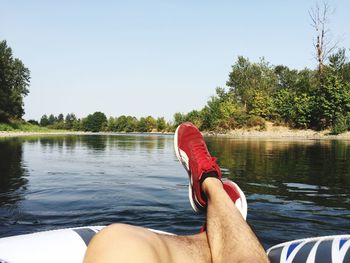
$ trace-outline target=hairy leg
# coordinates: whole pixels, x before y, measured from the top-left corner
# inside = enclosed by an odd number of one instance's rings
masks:
[[[187,263],[211,263],[211,255],[206,233],[204,232],[199,234],[188,236],[179,236],[161,235],[161,237],[167,245],[172,259],[171,263],[172,262]],[[167,262],[166,260],[161,262]]]
[[[236,207],[223,188],[221,181],[215,178],[210,178],[205,179],[202,185],[202,188],[208,198],[207,217],[207,235],[212,257],[212,262],[215,263],[223,262],[227,263],[232,262],[269,262],[264,250],[258,241],[255,235],[245,221]]]
[[[184,263],[207,263],[211,262],[215,263],[244,262],[268,262],[265,252],[258,241],[255,235],[247,224],[234,204],[223,188],[221,181],[215,178],[208,177],[202,184],[203,190],[208,198],[207,217],[207,231],[200,234],[189,236],[175,236],[158,234],[144,228],[121,224],[115,224],[107,227],[102,230],[94,237],[90,243],[85,256],[84,262],[102,263],[117,262],[141,262],[146,263],[150,262],[155,263],[161,262]]]
[[[95,235],[88,247],[84,260],[85,263],[98,263],[121,262],[125,263],[130,262],[155,263],[159,262],[204,263],[211,262],[211,257],[206,234],[202,233],[197,235],[189,236],[176,236],[157,234],[147,229],[139,227],[122,224],[115,224],[105,228]]]

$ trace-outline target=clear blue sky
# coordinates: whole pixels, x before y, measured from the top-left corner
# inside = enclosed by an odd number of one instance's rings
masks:
[[[294,68],[314,67],[312,40],[314,33],[310,25],[308,10],[316,1],[306,0],[283,1],[279,0],[231,1],[170,1],[165,0],[129,1],[30,1],[2,0],[0,10],[0,40],[6,39],[15,56],[21,59],[31,71],[31,80],[30,93],[25,100],[26,119],[38,119],[45,113],[59,114],[73,112],[82,117],[95,111],[103,111],[107,116],[132,115],[137,117],[151,115],[156,117],[163,116],[170,121],[175,112],[185,112],[203,107],[210,96],[214,94],[216,86],[225,86],[231,66],[239,55],[247,56],[253,62],[264,56],[272,65],[281,64]],[[350,21],[349,16],[350,0],[333,0],[328,3],[337,10],[331,18],[330,26],[334,39],[342,39],[340,46],[350,48]]]

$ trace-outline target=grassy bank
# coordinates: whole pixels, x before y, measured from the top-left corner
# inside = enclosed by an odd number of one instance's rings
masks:
[[[60,130],[50,129],[45,127],[41,127],[37,125],[22,121],[12,121],[8,123],[0,123],[0,132],[56,132],[60,131],[64,132],[64,130]]]

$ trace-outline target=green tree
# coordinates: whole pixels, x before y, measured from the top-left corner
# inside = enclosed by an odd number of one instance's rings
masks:
[[[305,93],[298,94],[297,92],[289,89],[282,89],[275,94],[274,103],[274,107],[278,115],[286,122],[292,127],[305,128],[309,127],[311,121],[312,113],[314,109],[315,104],[314,103],[314,97]]]
[[[348,130],[350,124],[349,122],[350,120],[349,116],[338,115],[331,127],[331,133],[335,135],[342,133]]]
[[[247,116],[243,107],[236,102],[233,92],[225,92],[225,90],[221,88],[216,88],[216,95],[211,97],[202,111],[203,121],[202,125],[202,129],[222,131],[235,128],[240,127],[246,122]]]
[[[207,130],[215,130],[218,125],[218,121],[220,120],[220,116],[219,109],[221,101],[220,100],[217,96],[212,96],[208,101],[206,106],[202,109],[203,118],[203,122],[201,126],[202,129]]]
[[[277,77],[277,87],[276,91],[283,89],[288,89],[295,92],[300,93],[309,93],[313,91],[317,88],[318,81],[316,72],[308,69],[304,69],[300,71],[296,70],[290,70],[287,66],[279,65],[274,68],[274,71]]]
[[[254,98],[254,94],[256,91],[260,91],[269,95],[273,93],[277,83],[277,78],[272,67],[262,58],[259,63],[252,63],[246,58],[239,56],[237,62],[232,66],[232,70],[229,74],[229,79],[226,83],[227,86],[230,87],[230,92],[234,94],[239,102],[243,105],[248,113],[252,108],[252,103]]]
[[[186,117],[185,114],[178,112],[174,114],[174,126],[175,128],[182,123],[186,121]]]
[[[57,118],[57,121],[60,122],[64,122],[64,115],[61,113],[60,113]]]
[[[65,118],[65,128],[71,130],[69,129],[73,129],[74,124],[77,120],[77,119],[74,113],[69,113],[71,114],[67,114]]]
[[[341,47],[338,51],[333,54],[329,56],[329,67],[332,72],[337,75],[343,85],[350,82],[350,62],[349,64],[348,59],[346,56],[346,49]]]
[[[138,123],[137,130],[137,131],[142,132],[147,132],[146,118],[142,117],[141,117]]]
[[[343,68],[346,63],[346,52],[345,48],[340,48],[334,53],[329,56],[329,66],[332,70],[336,72],[340,72]]]
[[[165,131],[166,127],[167,127],[166,122],[164,118],[165,117],[159,117],[158,119],[157,117],[156,123],[156,127],[157,131],[161,132]]]
[[[125,131],[128,132],[133,132],[137,130],[138,122],[137,118],[132,116],[127,116],[126,120],[126,124]]]
[[[57,118],[52,114],[50,114],[48,119],[49,123],[49,125],[51,125],[55,123],[56,121],[57,123]]]
[[[295,86],[297,86],[298,76],[298,71],[296,70],[291,70],[287,67],[283,65],[279,65],[274,68],[274,69],[277,79],[277,88],[280,89],[294,89]]]
[[[40,125],[38,121],[33,119],[31,119],[27,121],[28,123],[39,126]]]
[[[346,62],[348,63],[345,63],[341,71],[341,74],[343,83],[349,83],[350,81],[350,62]]]
[[[73,130],[78,131],[84,131],[83,120],[84,119],[76,119],[73,123],[72,128]]]
[[[253,94],[251,105],[251,109],[249,112],[249,114],[262,117],[263,118],[267,119],[271,119],[273,115],[274,110],[272,97],[262,91],[256,90]]]
[[[145,119],[145,117],[141,117],[139,122],[138,125],[138,131],[143,132],[150,132],[157,128],[157,123],[155,119],[151,116],[147,116]]]
[[[350,83],[345,84],[347,85],[342,85],[338,77],[334,74],[327,74],[324,80],[316,94],[316,105],[314,114],[314,118],[316,118],[316,123],[318,124],[318,128],[323,129],[332,126],[337,118],[340,116],[346,116],[350,109]]]
[[[146,122],[147,131],[150,132],[156,129],[157,127],[157,123],[155,119],[151,116],[147,116],[145,120]]]
[[[0,41],[0,121],[9,121],[10,118],[21,118],[24,114],[23,101],[23,97],[27,95],[29,92],[28,88],[30,79],[30,73],[29,69],[25,67],[21,60],[13,57],[11,48],[7,46],[7,41]]]
[[[83,120],[83,129],[87,131],[98,132],[103,130],[103,128],[107,126],[107,118],[104,113],[100,112],[96,112],[92,114],[90,114],[85,118]]]
[[[201,129],[203,122],[203,113],[202,111],[192,110],[191,112],[187,113],[185,117],[186,121],[193,123],[196,126]]]
[[[107,130],[112,132],[116,132],[117,130],[117,118],[111,117],[108,119],[107,126]]]
[[[49,121],[47,115],[45,114],[41,117],[40,122],[40,124],[41,126],[45,126],[49,125]]]
[[[123,116],[118,117],[116,121],[116,127],[118,132],[122,132],[126,131],[127,123],[127,117],[125,115],[121,115]]]
[[[294,123],[294,126],[300,128],[306,128],[310,127],[310,125],[312,118],[312,113],[314,109],[315,105],[315,100],[314,96],[311,95],[306,93],[302,93],[294,97],[294,111],[291,119]]]

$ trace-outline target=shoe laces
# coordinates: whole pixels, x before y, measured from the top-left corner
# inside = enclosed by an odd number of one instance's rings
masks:
[[[194,159],[197,163],[199,168],[204,172],[212,171],[214,169],[215,171],[216,159],[216,158],[209,155],[207,150],[204,144],[202,143],[196,143],[192,145],[193,153],[193,157]]]

